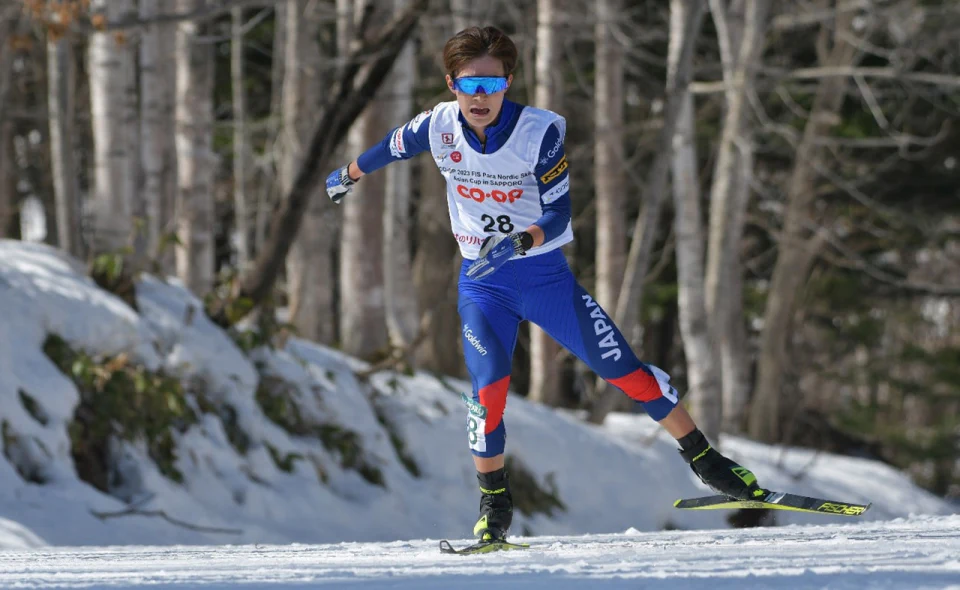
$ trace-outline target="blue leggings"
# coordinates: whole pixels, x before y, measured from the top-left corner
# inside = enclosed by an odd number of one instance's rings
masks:
[[[642,404],[646,412],[655,420],[662,420],[678,403],[677,391],[669,384],[669,376],[658,368],[640,362],[612,320],[575,279],[560,249],[539,256],[514,258],[483,281],[473,281],[464,275],[471,261],[464,260],[458,284],[459,299],[458,305],[466,364],[471,377],[473,400],[483,406],[483,411],[472,410],[468,416],[468,438],[472,452],[479,457],[493,457],[504,453],[505,431],[503,416],[510,379],[511,363],[520,322],[527,320],[539,326],[554,339],[573,353],[602,378]]]

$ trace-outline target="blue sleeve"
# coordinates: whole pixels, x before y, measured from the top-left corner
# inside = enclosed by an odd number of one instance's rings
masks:
[[[396,161],[408,159],[420,153],[430,149],[429,138],[429,124],[432,112],[428,110],[419,114],[406,124],[392,130],[383,140],[366,151],[357,158],[357,163],[361,171],[368,174]]]
[[[542,141],[537,164],[535,168],[542,210],[542,215],[534,224],[540,227],[545,235],[544,244],[560,236],[565,230],[571,219],[571,202],[569,194],[569,180],[568,163],[566,159],[562,136],[557,125],[551,125],[546,132]]]

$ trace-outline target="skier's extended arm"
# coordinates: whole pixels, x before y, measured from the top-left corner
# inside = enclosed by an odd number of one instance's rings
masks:
[[[354,161],[332,172],[326,179],[326,189],[329,197],[338,204],[343,197],[352,192],[352,187],[361,177],[396,161],[408,159],[422,152],[430,150],[429,139],[429,129],[430,111],[424,111],[407,123],[393,130],[380,142],[367,150]]]
[[[569,175],[562,136],[557,125],[551,125],[546,132],[542,141],[535,170],[539,190],[542,213],[540,218],[523,231],[507,235],[498,235],[487,237],[482,245],[477,259],[467,271],[467,276],[476,280],[481,280],[496,271],[502,264],[515,255],[524,255],[527,250],[553,240],[564,232],[571,220],[571,203],[569,193]]]

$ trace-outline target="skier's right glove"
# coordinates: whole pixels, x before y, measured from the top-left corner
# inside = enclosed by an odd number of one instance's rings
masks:
[[[706,439],[700,431],[696,429],[681,440],[681,444],[684,448],[679,451],[681,455],[701,481],[721,495],[744,500],[753,499],[764,495],[767,492],[758,486],[756,478],[752,472],[722,455],[710,446]]]
[[[326,180],[326,190],[329,197],[334,203],[339,204],[343,197],[351,192],[356,181],[351,178],[348,171],[349,164],[329,174]]]

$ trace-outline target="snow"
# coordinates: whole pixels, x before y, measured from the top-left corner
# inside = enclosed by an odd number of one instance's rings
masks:
[[[471,530],[478,503],[475,474],[465,441],[464,381],[422,372],[409,376],[383,372],[361,378],[367,365],[338,351],[294,338],[282,349],[260,348],[246,354],[202,313],[202,303],[175,280],[142,275],[137,284],[138,313],[85,277],[83,265],[44,245],[0,240],[0,421],[4,429],[0,477],[0,550],[0,587],[38,587],[50,583],[99,585],[176,584],[164,576],[180,575],[216,586],[240,579],[263,585],[365,580],[368,575],[390,587],[451,587],[474,584],[463,563],[436,554],[436,539],[462,537]],[[906,475],[875,461],[763,445],[733,436],[721,439],[723,451],[752,469],[765,487],[844,501],[873,503],[873,508],[853,525],[838,528],[835,517],[778,512],[777,529],[730,531],[723,512],[677,511],[673,500],[708,493],[676,453],[676,444],[644,415],[614,414],[601,426],[586,424],[574,414],[538,406],[514,395],[507,405],[508,451],[547,489],[552,484],[566,509],[515,517],[514,534],[530,534],[540,549],[529,554],[488,556],[483,568],[513,582],[547,579],[561,586],[587,578],[615,585],[637,577],[672,579],[695,575],[697,554],[715,555],[724,565],[704,570],[714,586],[747,574],[841,588],[867,576],[868,567],[848,568],[836,552],[839,538],[876,540],[877,573],[891,572],[893,582],[928,566],[932,587],[957,570],[957,560],[939,559],[941,548],[956,548],[957,516],[957,508],[915,487]],[[125,484],[107,495],[77,478],[67,431],[80,396],[75,387],[44,354],[40,345],[53,332],[75,347],[97,355],[127,354],[144,365],[180,376],[194,404],[202,394],[219,409],[175,436],[182,485],[163,476],[140,442],[117,444],[116,464]],[[339,429],[361,443],[360,461],[382,475],[384,486],[373,484],[316,435],[291,433],[269,420],[257,400],[257,387],[270,382],[283,384],[306,425]],[[802,554],[831,553],[822,563],[788,574],[778,548],[794,535],[818,540]],[[910,548],[908,531],[940,530],[947,523],[943,538],[926,552]],[[723,552],[729,544],[748,544],[764,559]],[[391,440],[403,441],[403,454],[415,460],[419,477],[409,471]],[[292,458],[292,470],[283,471],[272,455]],[[896,538],[898,545],[885,549],[882,541]],[[238,450],[237,432],[249,443]]]
[[[434,540],[316,545],[249,545],[239,546],[56,548],[0,553],[0,586],[7,588],[161,588],[196,589],[344,588],[435,589],[511,589],[650,588],[732,590],[755,588],[856,590],[874,588],[931,589],[960,588],[960,516],[911,518],[851,525],[794,526],[729,530],[642,532],[632,530],[618,534],[532,538],[532,549],[475,556],[441,555]]]

